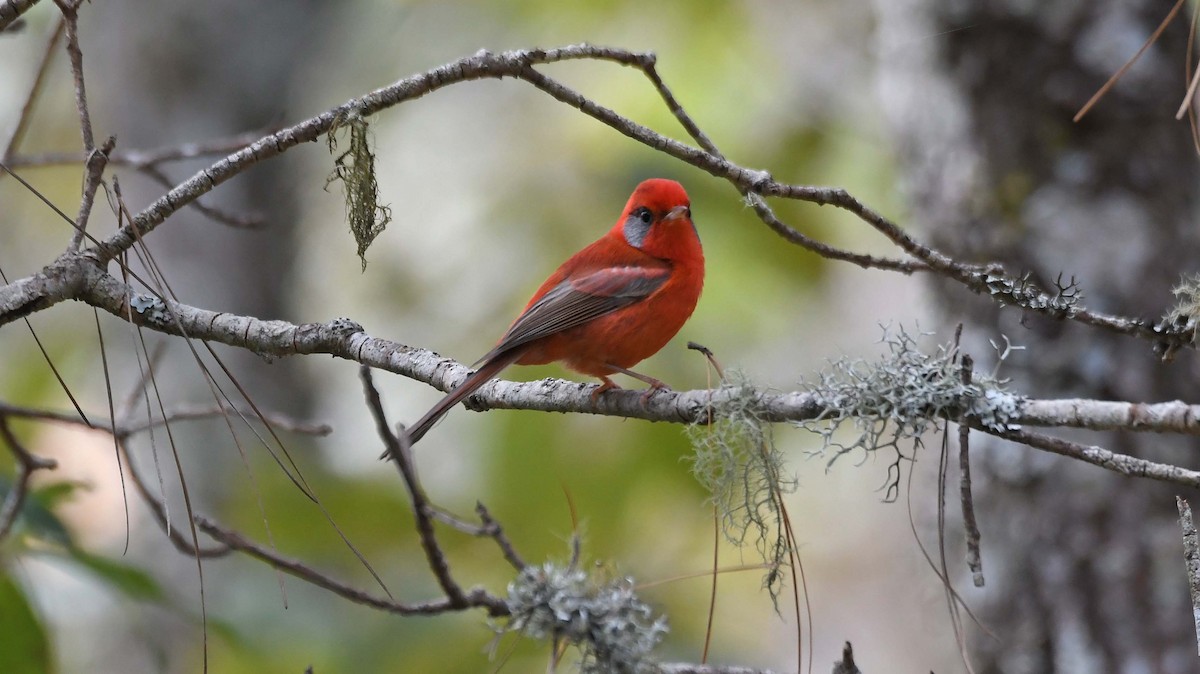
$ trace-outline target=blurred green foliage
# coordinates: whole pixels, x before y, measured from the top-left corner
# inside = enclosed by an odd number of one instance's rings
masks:
[[[653,174],[680,179],[688,188],[709,264],[706,289],[697,313],[678,339],[642,368],[684,390],[714,383],[702,358],[682,346],[690,338],[711,347],[725,363],[794,382],[825,349],[799,343],[796,328],[829,293],[829,265],[776,237],[756,220],[729,185],[635,143],[516,81],[463,84],[371,119],[380,164],[382,199],[394,207],[396,220],[374,246],[371,270],[359,278],[336,195],[321,195],[320,177],[330,171],[329,158],[299,148],[278,161],[302,165],[296,193],[311,209],[313,222],[290,231],[308,250],[297,264],[295,297],[279,298],[280,313],[298,323],[348,314],[374,334],[471,359],[487,350],[530,292],[559,261],[606,230],[635,183]],[[731,159],[797,183],[846,184],[884,211],[894,207],[886,155],[852,120],[819,117],[783,95],[790,70],[762,34],[774,8],[724,1],[608,2],[362,2],[331,12],[331,36],[291,75],[306,94],[280,115],[288,123],[388,81],[474,51],[588,41],[657,51],[661,73],[691,114]],[[530,563],[567,559],[570,536],[581,534],[585,560],[647,583],[702,572],[711,565],[714,525],[708,495],[689,473],[690,444],[680,426],[596,417],[497,411],[479,416],[458,408],[418,448],[433,501],[469,519],[476,501],[486,504]],[[71,542],[84,519],[58,514],[72,498],[121,498],[111,487],[80,494],[65,482],[42,487],[26,508],[20,534],[52,543],[51,552],[6,544],[0,580],[0,662],[21,662],[26,671],[75,671],[153,661],[162,671],[197,671],[202,658],[195,563],[169,546],[141,507],[134,505],[132,552],[119,563],[124,535],[90,534],[87,551]],[[204,562],[211,672],[415,672],[544,671],[549,647],[509,636],[497,642],[482,613],[416,619],[385,615],[275,573],[257,561],[237,556]],[[372,460],[380,451],[350,362],[295,358],[271,366],[308,371],[318,409],[284,411],[334,420],[338,433],[320,441],[285,435],[287,446],[337,525],[380,573],[397,601],[421,601],[440,594],[417,544],[411,511],[392,467]],[[382,593],[315,506],[303,498],[251,435],[241,431],[255,479],[248,477],[221,420],[177,432],[196,509],[319,570],[378,594]],[[723,576],[713,652],[728,662],[771,664],[746,616],[777,626],[779,620],[756,571]],[[640,123],[683,140],[684,133],[639,73],[609,64],[564,64],[546,70]],[[34,322],[96,417],[107,411],[89,312],[65,311]],[[128,600],[91,619],[41,618],[29,597],[68,592],[55,578],[9,574],[27,555],[60,555],[74,574]],[[709,577],[656,584],[643,595],[672,625],[659,656],[697,661],[704,642]],[[14,325],[0,343],[14,357],[0,364],[0,400],[63,409],[66,404],[47,368]],[[515,574],[491,542],[438,527],[452,567],[463,584],[502,593]],[[48,426],[21,426],[34,451],[50,451],[96,476],[114,476],[110,445],[69,446]],[[841,214],[807,205],[775,204],[787,223],[829,241],[863,247]],[[204,381],[178,346],[183,362],[166,381],[168,405],[210,400]],[[30,250],[54,250],[63,234],[6,229],[0,235],[0,265],[8,265],[18,234]],[[164,435],[155,438],[176,528],[186,520]],[[418,406],[431,392],[390,380],[384,397],[389,408]],[[102,661],[70,636],[103,624],[111,644]],[[79,173],[73,168],[39,173],[54,193],[71,195]],[[126,341],[110,348],[125,354],[113,377],[120,392],[139,376]],[[404,178],[443,170],[463,180],[426,192]],[[68,107],[46,144],[75,142]],[[568,377],[558,366],[511,370],[512,378]],[[756,562],[755,553],[722,546],[722,565]],[[134,442],[134,459],[152,476],[144,435]],[[94,63],[97,90],[120,88]],[[176,35],[159,36],[152,49],[169,50]],[[0,184],[0,198],[18,195],[10,182]],[[11,459],[0,451],[0,466],[11,475]],[[194,139],[164,137],[159,146]],[[768,360],[781,352],[797,363]]]

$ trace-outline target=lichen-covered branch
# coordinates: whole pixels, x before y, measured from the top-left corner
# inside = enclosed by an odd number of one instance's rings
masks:
[[[460,384],[472,370],[465,365],[427,350],[371,336],[349,318],[301,325],[197,308],[132,290],[117,279],[94,268],[90,274],[77,282],[79,299],[124,319],[130,312],[135,323],[166,334],[178,334],[181,325],[189,337],[222,343],[270,356],[326,353],[401,375],[447,391]],[[468,406],[475,410],[508,409],[585,413],[679,423],[695,423],[707,419],[711,408],[746,395],[744,390],[734,387],[685,391],[658,391],[643,404],[639,391],[613,391],[592,402],[590,394],[597,385],[556,379],[546,379],[529,382],[493,381],[468,398]],[[1013,398],[1014,412],[1007,422],[1018,425],[1109,430],[1118,429],[1200,435],[1200,406],[1176,401],[1160,403],[1115,402],[1079,399],[1047,400]],[[756,415],[766,423],[814,420],[845,403],[834,396],[823,396],[807,391],[755,391]],[[944,411],[952,421],[959,410],[950,405]]]
[[[1200,648],[1200,541],[1194,521],[1190,504],[1181,497],[1176,496],[1184,547],[1185,561],[1190,593],[1193,609],[1193,617],[1197,638],[1198,648]]]

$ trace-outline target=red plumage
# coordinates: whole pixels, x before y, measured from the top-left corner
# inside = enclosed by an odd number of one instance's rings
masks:
[[[572,370],[600,378],[604,384],[593,392],[593,399],[606,390],[617,387],[608,376],[619,372],[650,383],[647,393],[664,386],[661,381],[630,371],[632,367],[661,349],[677,333],[695,309],[703,285],[704,259],[699,238],[691,220],[690,203],[682,185],[671,180],[653,179],[642,182],[631,195],[620,218],[609,232],[565,261],[540,287],[494,349],[478,361],[479,369],[440,401],[407,431],[409,443],[415,443],[451,408],[511,364],[534,365],[559,361]]]

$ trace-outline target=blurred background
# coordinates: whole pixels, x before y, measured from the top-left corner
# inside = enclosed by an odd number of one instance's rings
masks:
[[[1193,251],[1196,165],[1186,125],[1169,119],[1182,94],[1186,23],[1180,19],[1085,124],[1070,126],[1070,115],[1135,50],[1171,7],[1167,2],[1060,3],[842,2],[484,2],[280,0],[143,3],[113,0],[81,9],[81,38],[96,138],[116,135],[118,149],[161,148],[292,124],[375,88],[474,52],[589,42],[657,52],[661,76],[729,159],[789,182],[842,186],[881,212],[965,259],[999,259],[1048,279],[1076,272],[1099,309],[1160,316]],[[1187,398],[1196,363],[1187,353],[1170,370],[1157,365],[1147,346],[1003,312],[953,286],[826,262],[780,240],[756,219],[729,185],[640,145],[516,80],[458,84],[372,118],[381,196],[395,217],[359,265],[325,144],[298,147],[224,184],[201,201],[265,220],[258,230],[233,230],[186,208],[155,232],[149,244],[183,303],[302,324],[349,316],[374,336],[434,350],[468,364],[487,350],[555,265],[610,227],[635,183],[650,176],[672,177],[687,186],[709,265],[705,295],[680,337],[640,369],[685,390],[713,383],[702,358],[683,346],[697,340],[758,385],[792,391],[835,358],[879,356],[882,324],[935,331],[941,343],[965,320],[967,345],[985,370],[1001,332],[1032,348],[1009,361],[1018,389],[1037,397]],[[978,444],[986,589],[956,581],[1000,641],[971,636],[982,671],[1188,671],[1190,615],[1169,490],[1153,490],[1020,448]],[[642,596],[670,618],[671,631],[656,653],[664,660],[700,660],[711,578],[713,536],[712,509],[690,472],[682,427],[598,417],[503,411],[477,414],[458,408],[420,446],[419,463],[433,501],[459,514],[485,502],[528,560],[567,559],[574,501],[587,558],[648,585]],[[16,616],[34,643],[44,636],[54,671],[198,671],[204,649],[196,561],[175,551],[130,494],[128,544],[122,486],[109,438],[48,425],[13,424],[33,451],[59,460],[60,469],[41,477],[39,507],[0,548],[0,615]],[[833,463],[807,455],[820,444],[800,429],[776,429],[800,488],[789,501],[812,604],[816,671],[824,671],[850,640],[863,672],[962,671],[941,587],[914,540],[905,503],[883,503],[889,457]],[[260,563],[238,555],[203,563],[209,665],[217,672],[544,671],[549,649],[508,636],[496,643],[481,612],[424,619],[385,615],[276,574]],[[317,355],[271,361],[217,347],[262,408],[333,425],[329,438],[286,436],[288,447],[334,519],[404,602],[436,596],[394,468],[383,464],[354,364]],[[243,459],[221,420],[177,426],[175,438],[194,507],[264,542],[270,536],[281,551],[366,589],[373,582],[317,509],[307,502],[247,432]],[[795,670],[797,629],[788,607],[776,612],[756,570],[721,575],[710,662]],[[87,412],[106,417],[105,385],[89,308],[65,303],[31,320]],[[11,280],[41,269],[70,236],[23,187],[6,178],[0,182],[0,267]],[[639,72],[605,63],[565,63],[544,69],[604,105],[680,140],[686,137]],[[62,410],[69,405],[23,326],[0,330],[0,401]],[[14,124],[57,10],[43,1],[20,34],[0,36],[0,129]],[[77,150],[80,145],[66,58],[57,57],[20,154]],[[779,202],[779,216],[811,236],[863,252],[895,253],[858,221],[830,208]],[[447,532],[442,536],[459,579],[502,593],[512,574],[491,543]],[[169,342],[159,378],[167,405],[212,403],[206,384],[183,344]],[[392,420],[412,422],[441,395],[429,387],[381,372],[376,377]],[[138,382],[133,336],[118,320],[101,316],[118,401]],[[177,517],[183,512],[174,462],[163,437],[137,439],[130,450],[144,473],[159,471]],[[69,214],[77,209],[80,169],[25,167],[22,174]],[[931,545],[935,454],[919,454],[913,490],[916,528]],[[134,211],[161,195],[162,187],[133,170],[115,169]],[[757,552],[721,543],[721,566],[757,563]],[[176,183],[215,159],[166,164]],[[567,375],[550,366],[510,370],[513,379]],[[115,222],[101,198],[91,231],[110,232]],[[1144,438],[1113,438],[1114,448],[1140,454]],[[1069,550],[1056,548],[1067,530],[1078,534]]]

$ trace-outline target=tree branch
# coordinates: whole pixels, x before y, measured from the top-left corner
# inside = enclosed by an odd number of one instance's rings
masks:
[[[1101,467],[1127,476],[1142,477],[1185,486],[1200,488],[1200,472],[1117,453],[1097,446],[1084,445],[1042,434],[1021,430],[998,431],[976,426],[980,430],[1004,439],[1035,448],[1062,455]]]
[[[314,142],[348,114],[369,115],[458,82],[489,78],[517,77],[643,144],[725,179],[747,196],[764,222],[790,240],[821,254],[863,265],[906,272],[928,269],[956,281],[974,292],[1054,318],[1076,320],[1096,327],[1149,340],[1169,351],[1192,343],[1195,326],[1161,323],[1094,312],[1079,306],[1075,295],[1068,301],[1032,286],[1027,279],[1011,276],[998,264],[983,265],[962,263],[916,240],[893,222],[868,207],[843,189],[792,185],[775,181],[769,173],[737,166],[716,153],[683,144],[625,118],[534,70],[532,66],[572,59],[608,60],[642,69],[655,82],[654,55],[582,44],[553,49],[533,49],[492,53],[484,51],[400,81],[260,139],[203,170],[163,195],[100,245],[97,259],[104,264],[132,246],[136,239],[152,231],[170,215],[259,161],[276,156],[302,142]],[[852,213],[916,259],[916,263],[847,253],[812,241],[778,221],[757,197],[773,196],[834,206]],[[658,90],[691,132],[699,130],[665,88]],[[9,320],[4,309],[9,302],[0,288],[0,325]],[[38,298],[46,302],[59,298]]]
[[[387,448],[387,456],[396,463],[408,492],[415,516],[417,532],[429,566],[451,605],[457,607],[464,607],[466,600],[461,588],[453,577],[445,554],[437,540],[431,515],[431,504],[418,479],[412,458],[411,447],[404,433],[395,434],[390,431],[380,395],[374,384],[370,368],[366,366],[360,366],[360,374],[368,407],[376,424],[377,432]]]
[[[1193,607],[1193,618],[1197,637],[1198,647],[1200,649],[1200,538],[1193,520],[1192,510],[1189,503],[1181,497],[1177,497],[1177,506],[1179,513],[1184,547],[1185,561],[1191,600]]]
[[[53,469],[57,467],[56,461],[36,456],[28,452],[9,427],[7,417],[0,413],[0,435],[17,461],[17,470],[13,485],[0,508],[0,541],[7,536],[21,511],[28,493],[30,479],[36,470],[45,469]]]
[[[39,2],[39,0],[0,0],[0,32],[7,30],[26,12]]]
[[[245,148],[272,130],[261,130],[208,141],[186,143],[158,148],[144,149],[114,150],[109,157],[110,164],[140,169],[156,167],[163,163],[232,153]],[[86,154],[78,152],[48,152],[38,154],[13,156],[8,163],[13,168],[30,168],[67,165],[81,163],[86,160]]]
[[[362,327],[348,319],[301,325],[197,308],[138,292],[94,267],[82,278],[64,276],[80,300],[134,323],[167,334],[180,335],[180,325],[189,337],[243,348],[262,355],[328,354],[401,375],[449,392],[470,374],[470,368],[433,352],[366,335]],[[592,402],[590,394],[596,385],[555,379],[530,382],[492,381],[467,399],[471,409],[523,409],[554,412],[575,412],[689,424],[707,419],[710,408],[748,392],[738,386],[707,390],[657,392],[643,403],[639,391],[613,391]],[[1050,400],[1024,399],[1011,423],[1032,426],[1085,428],[1091,430],[1130,430],[1200,435],[1200,406],[1176,401],[1152,404],[1078,399]],[[784,422],[816,419],[837,403],[806,392],[755,392],[757,412],[764,422]],[[53,294],[70,294],[69,289],[53,288]]]

